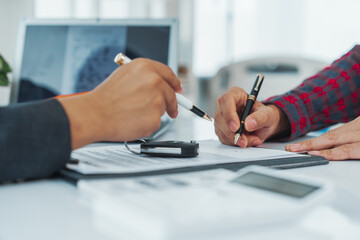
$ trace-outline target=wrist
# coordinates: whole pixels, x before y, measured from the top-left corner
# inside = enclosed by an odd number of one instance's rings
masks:
[[[290,123],[288,118],[281,108],[271,104],[267,106],[271,108],[274,112],[276,117],[275,127],[276,126],[273,133],[271,137],[279,137],[290,136]]]
[[[91,92],[78,96],[68,97],[59,99],[59,101],[62,105],[69,119],[71,136],[71,141],[72,149],[76,149],[91,143],[103,140],[103,132],[101,128],[102,124],[101,114],[99,112],[99,108],[95,103]]]

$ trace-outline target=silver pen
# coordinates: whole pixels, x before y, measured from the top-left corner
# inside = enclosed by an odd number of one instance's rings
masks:
[[[176,95],[177,103],[184,108],[189,110],[198,116],[209,121],[212,121],[210,117],[203,111],[194,105],[191,100],[188,99],[182,95],[177,93],[175,93]],[[120,65],[123,65],[131,62],[132,60],[122,53],[120,53],[116,55],[114,59],[114,62]]]

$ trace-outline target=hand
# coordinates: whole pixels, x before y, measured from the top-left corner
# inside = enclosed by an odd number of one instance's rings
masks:
[[[92,142],[99,141],[129,141],[150,135],[154,131],[160,127],[161,121],[160,117],[166,112],[174,119],[177,115],[177,104],[175,92],[181,92],[182,89],[179,81],[170,68],[160,63],[146,59],[136,59],[130,63],[120,67],[113,72],[102,84],[89,93],[78,96],[63,98],[59,100],[67,113],[70,122],[72,143],[73,150],[74,149]]]
[[[335,129],[329,131],[318,137],[308,140],[285,146],[285,150],[293,152],[299,152],[308,151],[310,155],[322,156],[329,160],[337,160],[356,159],[360,159],[360,116],[354,120],[342,126]]]
[[[256,101],[253,107],[252,112],[245,120],[245,130],[238,141],[236,145],[244,148],[247,147],[259,145],[272,136],[286,132],[290,129],[290,126],[286,116],[279,108],[274,105],[269,105],[267,106],[257,101]],[[246,92],[242,89],[237,87],[232,87],[229,91],[217,99],[216,111],[214,116],[215,120],[215,131],[221,142],[230,145],[234,145],[234,139],[236,131],[238,130],[240,125],[239,114],[241,114],[245,106],[248,96]]]

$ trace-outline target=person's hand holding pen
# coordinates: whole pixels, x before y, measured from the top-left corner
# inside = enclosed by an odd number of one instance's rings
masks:
[[[240,119],[243,115],[249,95],[242,89],[237,87],[232,87],[230,90],[216,100],[216,111],[214,116],[215,122],[215,131],[220,141],[225,144],[230,145],[236,145],[244,148],[259,145],[269,138],[286,133],[290,128],[289,123],[284,113],[279,108],[274,105],[265,105],[255,100],[249,115],[247,115],[244,121],[244,128],[240,137],[235,144],[234,140],[236,134],[240,128]]]
[[[182,89],[180,82],[171,69],[167,66],[158,62],[146,59],[136,59],[130,63],[118,68],[101,84],[92,91],[78,96],[71,96],[58,99],[63,106],[69,118],[71,134],[72,148],[75,149],[90,143],[100,141],[129,141],[150,135],[154,131],[160,127],[161,122],[160,118],[166,111],[170,117],[175,118],[178,113],[178,107],[176,99],[175,92],[180,93]]]

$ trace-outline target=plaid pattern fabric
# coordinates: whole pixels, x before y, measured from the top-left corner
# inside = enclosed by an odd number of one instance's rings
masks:
[[[307,133],[307,132],[323,128],[336,123],[351,121],[360,115],[360,45],[356,45],[353,49],[324,69],[317,74],[307,79],[300,85],[294,89],[282,95],[272,97],[263,102],[266,104],[274,104],[281,108],[287,116],[291,125],[291,133],[290,140]]]

